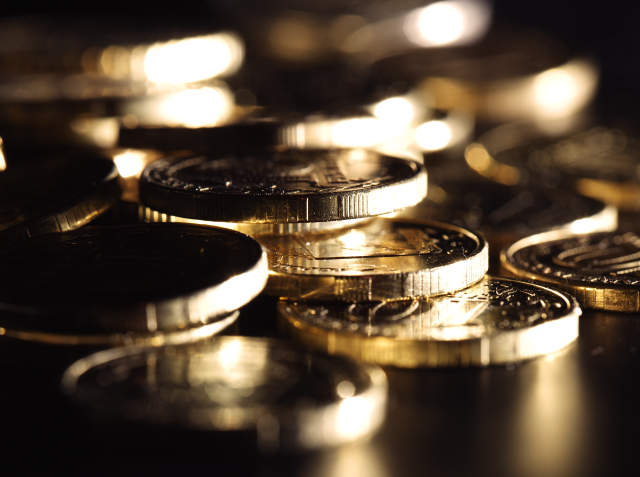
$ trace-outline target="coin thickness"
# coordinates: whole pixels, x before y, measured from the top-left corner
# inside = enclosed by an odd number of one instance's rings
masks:
[[[272,340],[238,337],[218,337],[212,342],[178,347],[114,349],[95,354],[77,362],[66,370],[60,388],[79,405],[110,419],[157,426],[221,432],[248,431],[255,433],[258,447],[266,453],[281,450],[310,449],[342,444],[368,436],[379,428],[386,414],[387,382],[384,372],[375,366],[358,364],[341,358],[301,351],[287,343]]]
[[[0,244],[13,243],[33,236],[56,232],[62,232],[79,228],[104,212],[119,199],[121,191],[118,181],[118,172],[114,163],[108,159],[97,156],[71,157],[11,166],[0,174]]]
[[[599,310],[626,312],[640,312],[640,238],[635,232],[621,233],[617,232],[577,235],[559,232],[550,232],[522,239],[503,251],[501,255],[501,265],[508,272],[517,276],[548,283],[573,295],[583,307]]]
[[[482,236],[457,226],[431,221],[403,219],[376,218],[366,225],[341,232],[330,232],[322,234],[275,235],[261,235],[255,237],[268,251],[270,274],[265,293],[285,298],[359,301],[403,297],[430,296],[447,293],[466,287],[480,280],[488,271],[488,246]]]
[[[279,322],[284,331],[302,344],[333,354],[346,356],[365,362],[401,367],[458,367],[506,364],[536,357],[561,350],[578,337],[578,318],[581,312],[574,299],[567,294],[541,285],[505,278],[486,277],[479,283],[460,291],[432,298],[361,302],[355,303],[281,301],[278,305]]]
[[[177,224],[151,224],[117,227],[95,227],[35,238],[0,252],[0,326],[6,330],[74,335],[82,334],[171,332],[221,320],[260,293],[266,281],[268,272],[266,256],[260,245],[248,236],[227,229]]]
[[[277,153],[238,154],[161,159],[149,165],[143,172],[140,183],[140,201],[152,209],[173,216],[216,222],[279,223],[319,222],[361,218],[388,213],[414,205],[426,196],[427,178],[424,166],[414,162],[359,149],[354,150],[308,151],[293,150]]]

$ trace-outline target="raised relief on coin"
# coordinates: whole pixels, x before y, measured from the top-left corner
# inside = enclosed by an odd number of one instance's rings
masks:
[[[502,266],[509,272],[515,275],[550,283],[574,295],[580,304],[586,308],[611,311],[635,312],[640,311],[640,239],[635,232],[620,233],[611,232],[580,235],[561,233],[547,233],[526,238],[515,243],[502,253]]]
[[[485,275],[488,265],[488,246],[482,237],[467,230],[453,225],[427,221],[378,218],[361,227],[352,228],[348,231],[321,234],[275,235],[261,235],[256,237],[268,251],[270,276],[265,293],[295,299],[344,299],[354,301],[405,296],[430,296],[458,290],[478,281]]]
[[[105,158],[97,156],[78,157],[77,156],[10,166],[0,176],[0,242],[13,241],[52,232],[61,232],[78,228],[104,212],[117,201],[120,195],[120,187],[118,183],[118,172],[113,162]]]
[[[144,170],[140,184],[140,196],[143,203],[154,210],[174,216],[209,221],[260,223],[317,222],[360,218],[392,212],[416,204],[426,195],[426,174],[424,167],[414,162],[362,150],[341,150],[337,151],[289,151],[278,153],[233,154],[208,157],[168,158],[156,161]]]
[[[0,253],[0,326],[11,329],[65,333],[81,333],[141,331],[169,331],[206,323],[228,314],[252,299],[262,290],[268,276],[266,257],[260,245],[248,236],[230,230],[192,225],[154,224],[116,227],[95,227],[33,239]]]
[[[487,277],[477,284],[460,291],[436,297],[360,302],[356,303],[283,301],[278,304],[279,320],[286,333],[304,344],[330,353],[343,355],[367,362],[404,367],[472,366],[510,363],[557,351],[575,340],[578,335],[578,316],[582,313],[571,296],[543,286],[511,279]]]
[[[308,449],[341,444],[362,438],[375,432],[382,422],[386,411],[387,383],[384,373],[375,366],[361,365],[335,357],[304,352],[284,342],[253,338],[219,337],[213,342],[188,346],[154,349],[113,350],[96,354],[71,366],[62,379],[62,390],[78,404],[104,417],[126,422],[175,428],[226,432],[244,430],[256,433],[257,445],[264,451]]]

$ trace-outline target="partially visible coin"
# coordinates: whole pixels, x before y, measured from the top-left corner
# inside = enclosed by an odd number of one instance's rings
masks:
[[[248,236],[226,229],[193,225],[162,224],[113,227],[93,227],[32,239],[0,252],[0,326],[6,329],[65,335],[170,331],[213,322],[224,317],[255,297],[263,288],[268,274],[266,256],[260,245]]]
[[[547,283],[576,297],[581,306],[591,309],[626,312],[640,312],[640,237],[634,232],[615,232],[578,235],[560,232],[548,232],[520,240],[501,253],[502,268],[514,275]]]
[[[149,165],[142,174],[140,185],[140,198],[142,203],[155,210],[170,215],[208,221],[258,223],[317,222],[360,218],[389,213],[413,205],[425,197],[427,184],[425,167],[414,162],[359,149],[323,151],[287,151],[279,153],[233,154],[208,157],[204,156],[161,159]]]
[[[427,198],[416,206],[397,213],[397,217],[425,218],[447,222],[481,232],[490,243],[491,251],[498,254],[502,247],[528,235],[556,229],[562,229],[580,233],[615,230],[617,223],[617,211],[615,207],[564,189],[520,186],[507,186],[484,179],[472,180],[446,180],[436,185],[430,184]]]
[[[323,234],[273,235],[261,235],[256,237],[268,251],[270,274],[265,293],[285,298],[359,301],[405,297],[430,296],[447,293],[466,287],[480,280],[488,270],[488,246],[482,236],[456,226],[437,222],[406,219],[377,218],[363,226],[340,232],[328,232]]]
[[[62,232],[75,229],[87,223],[104,212],[119,199],[121,191],[118,181],[118,172],[113,162],[100,156],[89,155],[39,161],[9,166],[0,176],[0,244],[12,243],[29,237],[54,232]]]
[[[433,298],[421,298],[351,303],[327,302],[304,302],[283,301],[278,304],[279,321],[285,332],[301,343],[326,352],[377,364],[411,368],[418,367],[460,367],[505,364],[532,358],[560,350],[575,340],[578,335],[578,318],[581,312],[573,298],[567,294],[542,286],[512,279],[487,277],[477,284],[457,292]]]
[[[311,449],[342,444],[369,436],[376,431],[384,420],[387,396],[387,381],[383,372],[375,366],[358,364],[340,358],[303,352],[287,343],[257,338],[221,337],[212,342],[179,347],[116,349],[98,353],[76,362],[64,374],[60,388],[78,404],[104,419],[171,428],[227,432],[247,431],[254,432],[259,449],[267,453],[282,450]]]

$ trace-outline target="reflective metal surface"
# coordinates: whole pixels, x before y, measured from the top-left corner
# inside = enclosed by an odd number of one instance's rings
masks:
[[[141,177],[140,196],[142,203],[156,210],[171,215],[209,221],[262,223],[314,222],[361,218],[388,213],[418,203],[426,194],[426,170],[416,163],[359,149],[314,152],[308,151],[287,151],[279,153],[232,154],[208,157],[167,158],[156,161],[146,168]]]

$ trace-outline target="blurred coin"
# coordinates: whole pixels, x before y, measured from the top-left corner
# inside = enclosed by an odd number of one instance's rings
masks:
[[[640,238],[633,232],[620,233],[616,232],[575,235],[564,232],[548,232],[520,240],[502,252],[501,259],[503,269],[513,275],[547,283],[576,297],[581,306],[592,309],[611,311],[630,312],[640,312]]]
[[[173,331],[217,321],[251,300],[262,290],[267,278],[267,263],[265,254],[260,245],[248,236],[227,229],[175,224],[152,224],[115,227],[94,227],[31,239],[0,253],[0,326],[7,329],[65,335],[140,332]]]
[[[430,183],[427,198],[416,206],[397,213],[396,217],[424,218],[448,222],[474,230],[479,230],[489,242],[491,251],[497,253],[506,245],[531,234],[557,229],[563,229],[578,233],[616,230],[617,223],[617,212],[614,206],[608,206],[597,200],[582,196],[564,189],[516,186],[508,186],[481,179],[473,181],[452,179],[436,185]]]
[[[117,201],[121,193],[116,166],[108,159],[93,155],[85,155],[49,160],[44,160],[12,166],[0,174],[0,244],[5,245],[26,238],[53,232],[62,232],[79,228],[104,212]]]
[[[268,251],[270,274],[265,293],[291,299],[345,300],[350,301],[375,300],[404,297],[430,296],[452,292],[477,282],[486,274],[488,266],[488,247],[482,236],[453,225],[428,221],[376,218],[366,225],[342,232],[328,232],[324,234],[262,235],[256,237]]]
[[[402,367],[458,367],[506,364],[555,352],[573,342],[578,337],[578,318],[582,312],[570,295],[540,285],[499,277],[486,277],[479,283],[460,291],[432,298],[417,298],[404,300],[368,301],[349,304],[338,302],[304,302],[283,301],[278,304],[279,321],[284,331],[298,341],[315,349],[372,363]]]
[[[340,358],[303,352],[287,343],[255,338],[221,337],[210,343],[178,347],[126,349],[111,350],[95,354],[73,364],[64,374],[60,388],[77,403],[105,421],[127,422],[178,429],[230,432],[248,431],[254,435],[259,449],[267,453],[283,450],[303,450],[343,444],[369,436],[376,431],[384,420],[387,396],[387,381],[383,372],[375,366],[356,364]]]
[[[360,218],[384,214],[414,205],[426,196],[426,172],[424,167],[414,162],[359,149],[324,151],[287,151],[280,153],[235,154],[161,159],[149,165],[142,174],[140,185],[140,197],[143,204],[162,213],[187,218],[210,221],[257,223],[290,223],[330,221]]]

